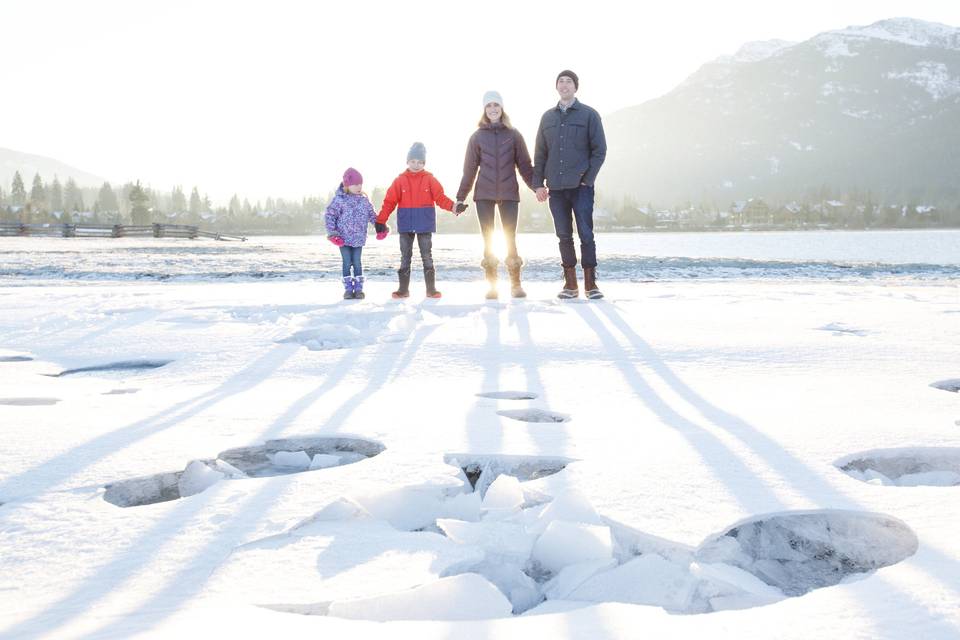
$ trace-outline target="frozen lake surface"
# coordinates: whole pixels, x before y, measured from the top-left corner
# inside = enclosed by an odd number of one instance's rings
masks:
[[[809,232],[597,234],[600,277],[604,280],[651,280],[756,278],[795,279],[935,279],[960,277],[960,230],[929,231],[813,231]],[[301,237],[251,237],[246,243],[183,240],[123,239],[0,238],[0,280],[28,281],[73,280],[230,280],[339,278],[339,252],[321,236]],[[478,234],[437,234],[433,240],[439,280],[465,281],[479,278],[482,243]],[[526,262],[525,279],[537,281],[557,280],[558,264],[557,240],[552,234],[521,234],[517,245]],[[371,239],[364,250],[364,267],[368,276],[393,276],[400,258],[395,235],[381,242]],[[413,273],[419,273],[417,256]]]
[[[954,508],[960,488],[960,307],[956,232],[600,235],[605,300],[558,301],[555,241],[550,235],[521,237],[530,265],[526,300],[483,301],[476,236],[439,236],[442,300],[425,300],[420,282],[406,301],[392,301],[396,240],[371,246],[366,300],[342,302],[337,253],[323,238],[258,238],[244,244],[155,240],[1,239],[0,256],[0,637],[89,639],[159,637],[503,638],[610,639],[643,636],[724,639],[878,638],[952,640],[960,636],[960,511]]]

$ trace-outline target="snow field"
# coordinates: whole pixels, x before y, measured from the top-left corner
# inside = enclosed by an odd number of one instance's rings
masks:
[[[605,284],[606,303],[547,304],[552,288],[533,285],[530,303],[491,307],[471,302],[472,285],[447,287],[441,304],[303,305],[303,287],[144,287],[16,292],[22,303],[0,314],[6,354],[34,359],[0,365],[0,397],[59,398],[57,405],[0,406],[7,439],[0,472],[0,633],[15,637],[133,637],[215,625],[224,633],[323,631],[359,636],[502,637],[526,633],[564,637],[622,637],[639,628],[664,636],[758,637],[758,629],[792,638],[847,636],[950,638],[960,624],[955,607],[959,572],[955,514],[942,507],[951,487],[885,488],[858,482],[839,466],[892,449],[946,450],[956,443],[957,396],[928,388],[928,381],[956,375],[956,292],[931,287],[804,284]],[[104,501],[104,486],[172,468],[176,492],[190,465],[187,490],[216,484],[185,498],[124,510]],[[327,313],[360,330],[363,344],[316,351],[287,337],[322,324]],[[411,331],[397,342],[381,342],[353,315],[379,309],[414,318]],[[50,378],[39,373],[131,360],[171,360],[160,369]],[[520,423],[496,413],[531,408],[574,416],[568,424]],[[607,529],[610,556],[583,560],[577,540]],[[360,456],[367,462],[297,474],[309,458]],[[362,451],[312,450],[301,439],[350,437]],[[505,389],[528,389],[535,399],[476,397]],[[559,568],[551,572],[533,556],[543,542]],[[282,451],[300,458],[300,468],[275,465]],[[160,321],[204,313],[211,324]],[[103,310],[144,307],[145,295],[158,314]],[[136,336],[136,352],[115,353],[116,345]],[[138,393],[108,394],[125,384]]]

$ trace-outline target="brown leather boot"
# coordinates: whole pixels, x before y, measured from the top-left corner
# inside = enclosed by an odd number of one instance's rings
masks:
[[[584,286],[585,294],[588,299],[599,299],[603,298],[603,293],[598,288],[596,282],[596,267],[583,267],[584,277]]]
[[[562,290],[558,293],[557,297],[561,299],[570,299],[578,297],[579,294],[578,285],[575,267],[563,267],[564,277],[564,285]]]
[[[524,261],[519,257],[512,257],[506,259],[506,264],[511,283],[511,296],[515,298],[524,298],[527,294],[523,289],[521,283],[521,267]]]

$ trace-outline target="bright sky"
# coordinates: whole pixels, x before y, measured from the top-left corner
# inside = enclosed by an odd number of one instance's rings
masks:
[[[233,192],[255,199],[269,195],[292,198],[330,192],[348,165],[363,172],[367,188],[387,184],[404,169],[407,149],[415,139],[427,144],[427,166],[452,193],[459,182],[464,146],[482,112],[483,91],[494,88],[504,95],[505,108],[531,147],[541,113],[558,100],[553,85],[557,72],[568,67],[580,75],[580,99],[605,115],[666,93],[706,61],[735,51],[744,41],[774,39],[803,40],[825,31],[901,15],[960,26],[960,3],[955,0],[808,0],[788,4],[766,0],[635,2],[615,0],[485,2],[436,1],[264,2],[4,0],[0,6],[3,89],[0,146],[51,157],[117,182],[140,179],[156,188],[196,185],[223,203]]]

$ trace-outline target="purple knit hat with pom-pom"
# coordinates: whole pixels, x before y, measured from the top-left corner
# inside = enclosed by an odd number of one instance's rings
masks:
[[[363,179],[359,171],[351,167],[346,170],[343,176],[343,184],[345,188],[353,185],[362,185]]]

